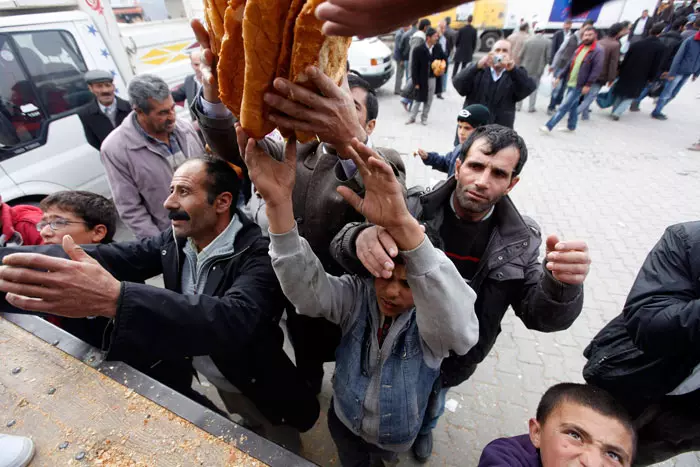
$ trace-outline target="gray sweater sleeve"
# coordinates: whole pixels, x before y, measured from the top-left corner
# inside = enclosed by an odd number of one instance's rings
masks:
[[[436,249],[426,237],[421,245],[413,250],[400,252],[406,261],[407,279],[413,295],[419,332],[424,343],[424,351],[431,353],[434,359],[441,360],[449,356],[451,350],[459,355],[465,355],[479,340],[479,326],[474,307],[476,294],[460,275],[453,263],[440,250]]]
[[[354,316],[359,307],[355,305],[364,299],[365,287],[363,281],[356,276],[346,275],[336,277],[326,273],[321,263],[311,249],[307,241],[299,235],[296,225],[293,230],[283,234],[269,234],[271,243],[269,252],[274,270],[285,295],[295,307],[298,313],[313,317],[323,317],[340,326],[344,333],[354,321]]]

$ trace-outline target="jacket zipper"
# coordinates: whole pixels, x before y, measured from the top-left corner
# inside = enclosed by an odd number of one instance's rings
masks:
[[[233,259],[242,254],[250,248],[250,246],[246,246],[242,251],[232,253],[228,255],[219,257],[213,260],[208,269],[207,274],[207,278],[212,268],[217,264],[225,260],[229,260]],[[202,276],[201,274],[197,275],[195,271],[194,284],[194,289],[195,295],[198,294],[198,286],[199,280]]]

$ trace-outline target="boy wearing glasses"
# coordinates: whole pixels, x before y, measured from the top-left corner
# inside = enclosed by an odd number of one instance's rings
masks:
[[[62,244],[62,240],[65,235],[71,235],[77,244],[104,244],[111,243],[115,234],[118,216],[114,203],[110,200],[100,195],[85,191],[61,191],[53,194],[44,199],[40,205],[43,212],[43,216],[36,226],[45,244]]]

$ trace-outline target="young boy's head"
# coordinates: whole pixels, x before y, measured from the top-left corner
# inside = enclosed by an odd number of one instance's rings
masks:
[[[112,201],[100,195],[84,191],[61,191],[53,194],[45,198],[40,205],[43,212],[42,220],[37,226],[45,244],[61,244],[64,236],[70,234],[77,244],[87,244],[110,243],[115,235],[118,217],[117,211]]]
[[[459,144],[463,144],[475,129],[481,126],[488,124],[490,119],[490,113],[487,107],[479,104],[473,104],[462,109],[459,113],[457,118],[458,124],[458,132],[457,132]]]
[[[571,383],[563,383],[551,387],[543,396],[537,409],[536,418],[529,420],[530,440],[539,451],[543,467],[576,466],[586,466],[590,465],[616,467],[627,467],[631,465],[635,451],[636,437],[632,421],[623,407],[607,392],[594,386]]]
[[[414,304],[412,292],[408,285],[406,273],[406,267],[402,257],[399,254],[393,261],[395,265],[391,278],[387,279],[383,278],[375,278],[374,283],[379,309],[382,314],[393,318],[413,308]]]

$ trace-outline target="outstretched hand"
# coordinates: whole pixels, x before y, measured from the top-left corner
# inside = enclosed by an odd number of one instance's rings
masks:
[[[580,240],[560,241],[556,235],[550,235],[546,241],[546,267],[552,273],[553,277],[563,283],[575,285],[579,285],[583,283],[589,271],[591,261],[586,242]]]
[[[429,1],[419,0],[329,0],[320,4],[316,10],[316,16],[325,22],[323,26],[323,32],[327,35],[370,37],[390,32],[401,26],[410,24],[418,18],[464,3],[464,0],[433,0]]]
[[[73,318],[96,316],[115,317],[118,301],[121,291],[121,283],[80,247],[69,234],[63,237],[63,248],[70,259],[57,258],[35,253],[17,253],[9,255],[3,259],[3,264],[0,268],[0,291],[7,293],[6,298],[7,302],[17,308],[29,311],[46,313]]]
[[[220,102],[216,68],[216,57],[211,49],[209,33],[199,19],[193,19],[190,24],[197,40],[201,48],[201,60],[200,69],[202,73],[202,93],[205,100],[212,103],[216,103]]]
[[[406,204],[402,187],[396,178],[390,166],[374,151],[353,138],[351,156],[362,178],[365,188],[364,199],[349,188],[344,186],[338,187],[338,193],[362,215],[371,223],[384,227],[395,240],[401,250],[411,250],[418,247],[423,240],[424,234],[417,221],[411,216]]]

